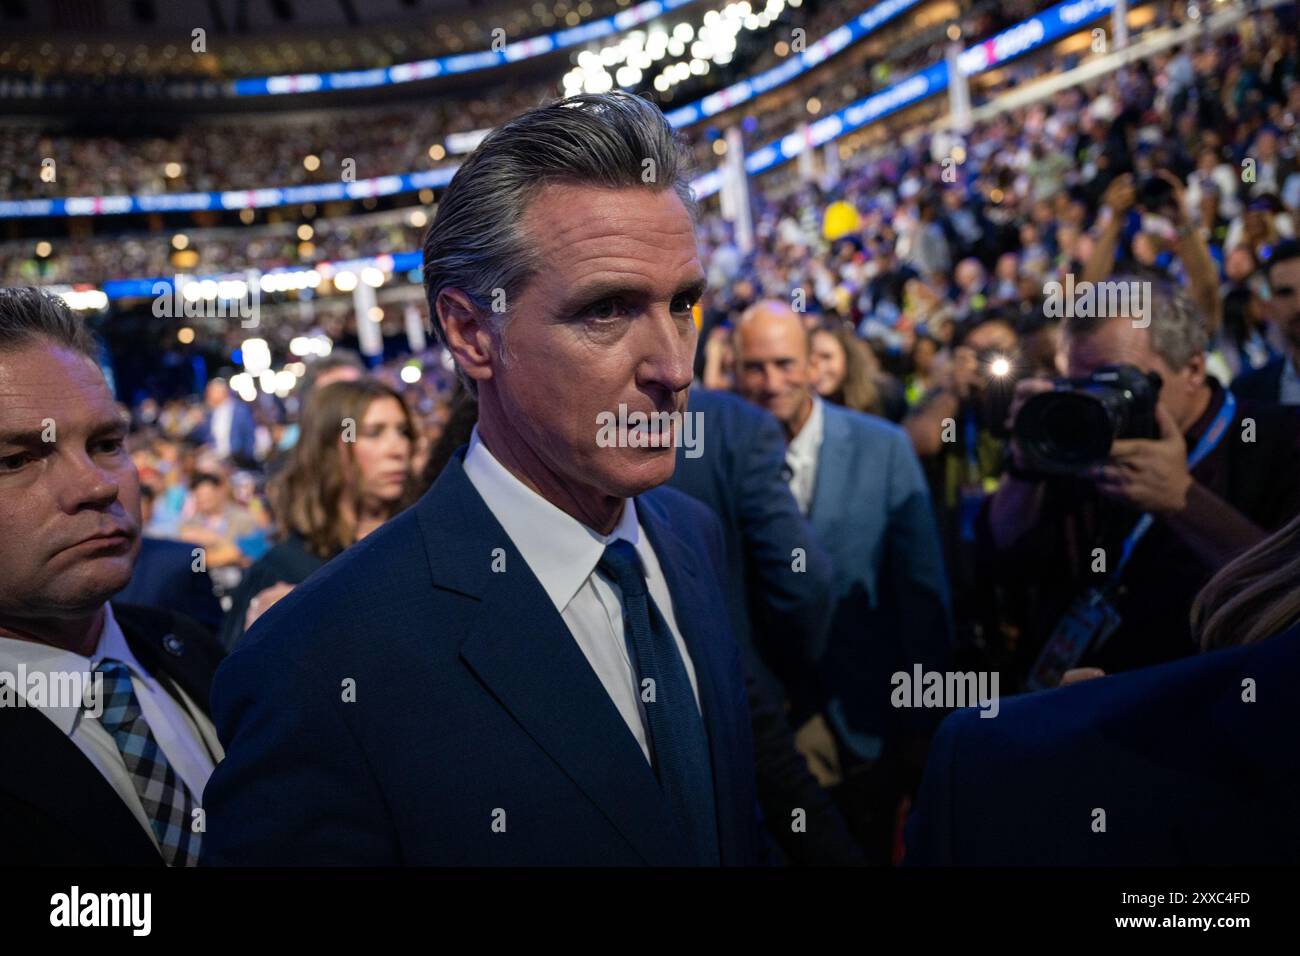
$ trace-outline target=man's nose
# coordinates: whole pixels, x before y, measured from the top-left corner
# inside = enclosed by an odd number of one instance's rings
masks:
[[[693,321],[686,327],[670,314],[652,315],[644,325],[646,337],[641,343],[645,356],[641,364],[641,378],[647,384],[657,384],[672,394],[690,387],[693,380],[693,362],[697,335]]]
[[[102,508],[109,506],[119,497],[119,482],[116,474],[100,466],[89,456],[84,453],[58,457],[62,460],[56,460],[55,480],[59,482],[58,498],[61,508],[70,515],[87,507]]]

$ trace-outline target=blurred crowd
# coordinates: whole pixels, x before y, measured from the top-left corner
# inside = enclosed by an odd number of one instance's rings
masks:
[[[560,89],[549,72],[545,81],[513,83],[384,110],[338,111],[302,121],[281,116],[230,119],[186,126],[168,135],[121,137],[23,125],[4,126],[0,142],[0,197],[15,198],[173,193],[290,186],[339,181],[347,159],[356,180],[439,167],[457,160],[443,146],[449,136],[487,129],[557,94]],[[827,93],[811,86],[773,116],[769,110],[756,111],[764,139],[787,132],[789,117],[802,112],[808,95],[848,100],[865,94],[903,70],[940,58],[943,23],[931,17],[924,32],[910,26],[917,12],[909,11],[852,54],[853,66],[837,66],[825,82]],[[741,32],[732,62],[683,82],[663,94],[647,91],[668,109],[776,65],[791,56],[790,35],[801,28],[808,47],[859,13],[861,5],[844,0],[810,0],[798,7],[788,7],[765,29]],[[976,2],[963,22],[969,39],[978,40],[1031,12],[1035,5],[1025,0],[1010,2]],[[58,178],[52,185],[41,180],[41,159],[53,158]],[[697,25],[703,9],[685,8],[681,18]],[[713,138],[700,129],[703,158]],[[874,68],[869,73],[862,62],[869,55]]]
[[[0,44],[0,70],[47,79],[89,75],[101,80],[120,76],[183,79],[221,79],[270,74],[366,69],[489,48],[495,29],[503,29],[510,42],[540,33],[567,28],[616,13],[633,5],[633,0],[555,0],[546,4],[538,0],[530,4],[492,3],[474,7],[473,15],[435,12],[403,30],[355,25],[347,31],[304,38],[291,32],[273,38],[261,35],[245,39],[251,28],[242,15],[231,24],[235,33],[214,36],[208,50],[196,51],[187,44],[146,43],[122,38],[95,43],[78,40],[35,44],[20,36]]]

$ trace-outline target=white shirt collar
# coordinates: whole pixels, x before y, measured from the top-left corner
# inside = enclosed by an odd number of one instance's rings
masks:
[[[824,415],[823,402],[815,393],[812,397],[812,410],[803,427],[788,445],[787,458],[794,457],[800,462],[815,461],[822,442],[824,427]]]
[[[645,561],[644,545],[634,500],[626,498],[622,516],[610,535],[602,535],[573,518],[527,486],[501,464],[481,440],[476,426],[473,431],[463,465],[466,475],[503,528],[541,584],[558,612],[563,612],[593,572],[609,543],[621,539],[631,541]]]
[[[28,674],[79,673],[92,675],[95,668],[103,659],[110,658],[124,663],[135,677],[153,686],[153,682],[132,653],[110,606],[106,602],[104,622],[93,655],[88,657],[67,650],[36,642],[0,637],[0,670],[17,679],[20,663]],[[82,711],[81,707],[58,707],[48,706],[39,709],[66,735],[72,734]],[[20,683],[16,688],[21,697],[25,689]]]

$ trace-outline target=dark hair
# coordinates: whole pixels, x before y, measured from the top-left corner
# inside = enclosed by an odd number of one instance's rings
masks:
[[[0,288],[0,352],[10,352],[29,347],[42,337],[68,350],[77,352],[97,361],[99,354],[98,345],[83,320],[72,311],[62,300],[31,287]]]
[[[1286,239],[1279,242],[1272,250],[1264,265],[1266,276],[1274,266],[1293,259],[1300,258],[1300,240],[1292,239]]]
[[[446,344],[437,302],[445,289],[459,289],[491,323],[499,338],[512,313],[509,307],[498,315],[493,308],[498,289],[510,304],[541,266],[522,226],[525,213],[542,188],[553,183],[574,183],[606,188],[674,189],[694,221],[699,212],[688,178],[691,153],[654,103],[623,91],[577,95],[528,110],[490,133],[456,172],[441,199],[424,243],[424,287],[433,328],[439,342]],[[466,388],[476,395],[476,384],[461,373]]]

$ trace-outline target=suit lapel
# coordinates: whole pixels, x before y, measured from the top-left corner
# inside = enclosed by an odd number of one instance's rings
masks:
[[[708,571],[700,567],[697,557],[672,529],[661,509],[652,499],[643,496],[637,499],[638,517],[657,556],[673,601],[674,616],[693,663],[700,696],[701,709],[710,750],[720,848],[724,865],[733,862],[730,857],[743,842],[738,831],[739,821],[753,810],[728,806],[729,796],[741,791],[734,782],[734,768],[744,763],[737,760],[737,752],[740,745],[729,717],[733,712],[732,703],[721,696],[720,687],[725,686],[723,674],[729,663],[718,652],[725,644],[714,636],[719,623],[715,618],[705,618],[702,612],[717,603],[710,601],[705,589]]]
[[[70,833],[96,851],[85,856],[105,865],[163,865],[156,847],[118,794],[72,741],[35,708],[0,708],[0,766],[7,770],[0,778],[0,788],[65,825]]]
[[[536,577],[466,477],[459,454],[454,456],[421,506],[420,521],[427,543],[436,585],[480,599],[481,605],[460,650],[465,663],[536,743],[591,800],[643,858],[652,865],[685,865],[685,844],[640,747]],[[505,555],[505,573],[491,572],[492,555],[499,547]]]
[[[846,439],[847,423],[835,407],[823,401],[823,435],[817,458],[817,468],[812,503],[809,514],[809,519],[815,529],[825,540],[828,533],[833,532],[838,521],[839,510],[846,499],[848,475],[848,455],[852,444]]]
[[[114,605],[114,614],[132,652],[144,669],[156,679],[193,722],[200,739],[215,765],[223,759],[223,751],[210,720],[209,691],[214,673],[196,648],[173,634],[163,617],[155,618],[152,613],[145,615],[130,606]]]

